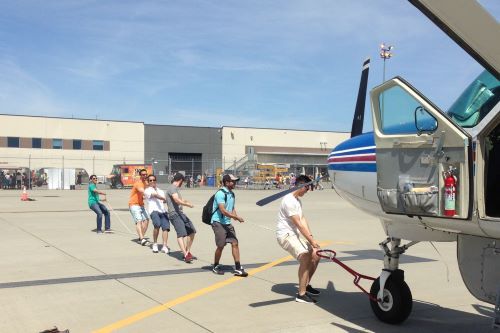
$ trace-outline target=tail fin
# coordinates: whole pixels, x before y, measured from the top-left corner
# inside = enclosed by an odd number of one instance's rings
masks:
[[[351,136],[352,137],[362,134],[363,130],[364,115],[365,107],[365,102],[367,90],[368,77],[369,71],[370,58],[368,58],[364,61],[363,65],[360,83],[358,93],[354,116],[352,125]]]

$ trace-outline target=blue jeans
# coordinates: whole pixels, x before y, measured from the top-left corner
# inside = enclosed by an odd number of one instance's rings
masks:
[[[96,222],[97,220],[97,232],[101,231],[102,225],[102,217],[104,214],[105,218],[105,230],[110,230],[110,214],[108,210],[104,204],[100,203],[95,203],[90,206],[90,209],[94,211],[97,215]]]

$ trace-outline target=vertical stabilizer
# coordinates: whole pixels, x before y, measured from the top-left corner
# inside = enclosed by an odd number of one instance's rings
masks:
[[[370,58],[367,58],[363,64],[361,78],[358,93],[354,116],[353,120],[351,133],[351,137],[359,136],[363,131],[363,127],[365,106],[365,102],[367,90],[368,76],[369,72]]]

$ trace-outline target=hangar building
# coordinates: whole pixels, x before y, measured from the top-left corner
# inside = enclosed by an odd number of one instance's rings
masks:
[[[331,149],[350,135],[345,132],[337,132],[224,126],[220,127],[206,127],[145,124],[140,122],[85,119],[2,114],[0,120],[0,169],[23,167],[32,169],[49,168],[84,168],[88,174],[109,175],[114,164],[151,163],[161,182],[165,182],[169,174],[178,171],[195,176],[199,174],[212,175],[218,172],[232,172],[242,175],[256,176],[262,173],[258,170],[264,165],[275,165],[288,168],[290,172],[315,174],[319,171],[326,171],[326,159]]]

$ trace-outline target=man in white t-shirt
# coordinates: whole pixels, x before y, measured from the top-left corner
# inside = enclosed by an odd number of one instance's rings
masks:
[[[169,248],[167,247],[168,233],[170,230],[170,225],[166,209],[165,210],[164,203],[166,200],[164,191],[157,187],[156,176],[152,175],[148,175],[148,182],[149,186],[144,190],[144,196],[147,200],[148,206],[148,213],[151,218],[154,227],[153,234],[153,238],[154,242],[152,246],[152,250],[154,253],[158,253],[158,245],[157,243],[160,226],[162,230],[163,245],[161,251],[167,255],[169,252]]]
[[[321,293],[311,286],[310,282],[317,268],[320,259],[316,252],[320,249],[319,244],[314,240],[307,221],[302,211],[302,204],[299,198],[306,194],[309,188],[314,185],[310,184],[297,189],[283,198],[279,209],[276,235],[279,245],[299,261],[299,268],[298,272],[299,278],[299,289],[295,300],[299,302],[313,304],[318,302],[310,296],[316,296]],[[311,182],[311,179],[304,174],[296,178],[296,187]]]

